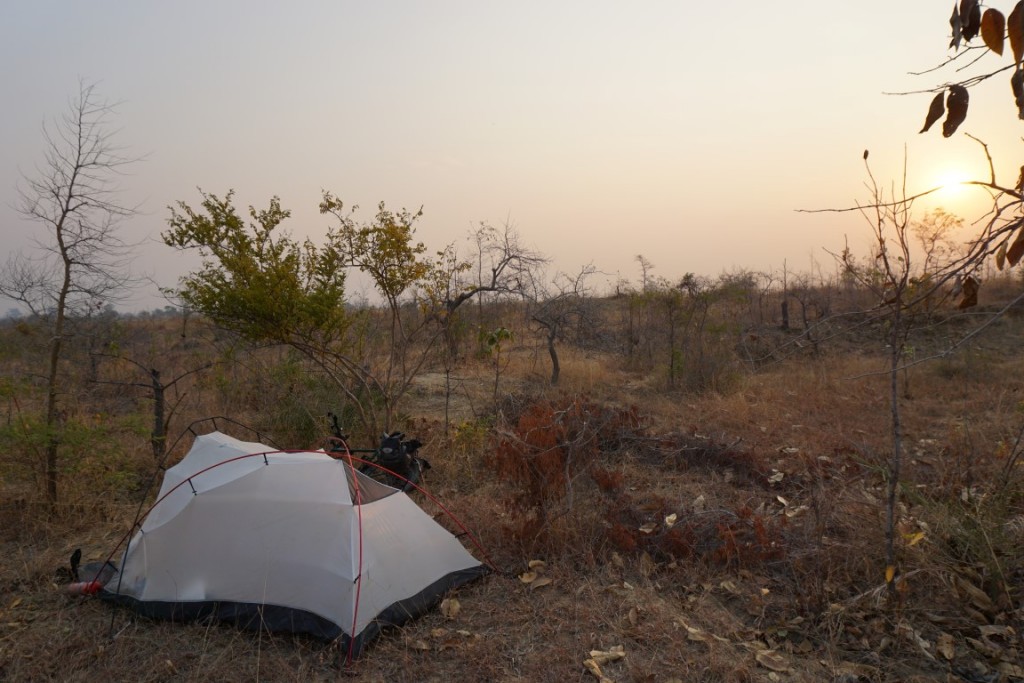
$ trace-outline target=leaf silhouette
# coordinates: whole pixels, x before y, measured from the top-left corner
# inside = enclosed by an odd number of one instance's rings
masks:
[[[961,16],[958,8],[956,4],[954,4],[952,16],[951,16],[949,21],[952,31],[952,38],[949,47],[958,50],[962,36],[962,27]]]
[[[945,111],[944,101],[945,97],[945,92],[939,92],[933,99],[930,105],[923,128],[918,133],[926,133],[934,123],[944,115]],[[865,160],[867,157],[867,152],[865,152]]]
[[[947,116],[943,124],[943,136],[948,137],[952,136],[960,125],[966,118],[968,109],[969,97],[968,90],[963,85],[954,85],[949,88],[949,95],[946,102],[947,112]]]
[[[964,40],[968,42],[978,35],[981,23],[981,12],[978,0],[962,0],[960,8],[960,13],[962,24],[962,31]]]
[[[982,38],[987,47],[998,55],[1002,55],[1004,47],[1004,37],[1006,25],[1006,21],[1004,15],[999,11],[993,8],[987,9],[982,17],[980,28]]]
[[[1018,68],[1011,77],[1011,86],[1015,99],[1015,103],[1018,108],[1019,118],[1024,119],[1024,71]]]
[[[1011,267],[1016,266],[1024,254],[1024,230],[1021,230],[1014,241],[1006,251],[1006,260]]]
[[[963,280],[962,287],[963,297],[958,306],[959,309],[965,309],[978,305],[978,295],[979,283],[973,276],[968,276]]]
[[[1024,57],[1024,0],[1020,0],[1015,6],[1007,18],[1007,33],[1014,58],[1015,63],[1019,63]]]

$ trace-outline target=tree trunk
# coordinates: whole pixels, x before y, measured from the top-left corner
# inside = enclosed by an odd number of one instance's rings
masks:
[[[901,331],[902,321],[900,308],[901,300],[897,297],[894,314],[891,321],[892,329],[890,340],[890,389],[892,440],[892,453],[888,476],[888,486],[886,506],[886,582],[890,599],[896,599],[895,575],[896,571],[895,548],[896,520],[896,508],[901,468],[902,444],[902,432],[899,402],[899,370]]]
[[[46,498],[51,506],[58,502],[58,455],[60,440],[58,425],[58,399],[57,382],[64,330],[66,302],[71,283],[71,265],[63,243],[62,220],[57,229],[57,237],[64,263],[63,279],[55,312],[55,318],[48,365],[46,416],[47,442],[45,456],[45,476]]]
[[[153,427],[151,435],[151,441],[154,458],[159,462],[166,453],[166,429],[164,420],[165,408],[165,386],[161,383],[159,370],[155,369],[150,370],[154,404]]]
[[[555,343],[555,329],[552,328],[547,336],[547,347],[549,355],[551,359],[552,366],[551,383],[552,387],[558,384],[560,373],[560,365]]]

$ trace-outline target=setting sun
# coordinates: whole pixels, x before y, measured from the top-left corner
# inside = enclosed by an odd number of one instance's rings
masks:
[[[960,198],[968,187],[964,184],[970,179],[967,173],[959,169],[946,169],[936,175],[936,179],[932,186],[937,188],[936,197],[944,199],[953,199]]]

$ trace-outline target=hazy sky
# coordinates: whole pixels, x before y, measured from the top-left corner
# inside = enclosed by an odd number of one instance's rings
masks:
[[[25,248],[32,230],[11,208],[19,174],[31,173],[41,154],[41,122],[62,113],[82,78],[98,82],[103,95],[118,102],[119,140],[146,158],[124,182],[126,202],[141,201],[146,212],[124,227],[128,238],[147,239],[136,265],[167,287],[192,263],[158,241],[173,201],[198,202],[197,186],[220,195],[233,187],[239,204],[264,206],[275,193],[294,214],[288,226],[295,235],[321,236],[329,222],[316,212],[321,189],[329,189],[369,218],[380,199],[392,207],[425,208],[417,236],[434,250],[461,239],[479,222],[514,222],[524,239],[568,271],[590,262],[610,275],[638,279],[634,255],[644,254],[666,278],[736,269],[807,269],[812,257],[831,271],[827,249],[868,242],[867,228],[860,217],[798,214],[794,209],[845,206],[866,200],[862,151],[870,148],[873,171],[883,181],[899,177],[907,145],[910,190],[923,189],[951,172],[987,174],[980,148],[961,134],[945,141],[937,131],[918,136],[930,96],[891,97],[882,92],[930,87],[946,76],[907,76],[942,61],[948,39],[949,3],[915,0],[749,2],[454,2],[244,1],[2,0],[0,12],[0,88],[4,94],[0,146],[0,252]],[[1005,183],[1015,182],[1023,124],[1016,119],[1008,84],[1002,77],[972,90],[972,111],[963,129],[991,142]],[[947,207],[972,219],[980,207],[952,194],[943,200]],[[132,307],[156,307],[165,303],[142,292]]]

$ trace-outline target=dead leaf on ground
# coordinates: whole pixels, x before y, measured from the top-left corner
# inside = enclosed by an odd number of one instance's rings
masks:
[[[459,602],[456,598],[443,599],[440,606],[440,610],[443,616],[447,619],[455,619],[458,615],[461,609],[461,606]]]
[[[538,575],[536,572],[529,571],[519,575],[520,582],[527,584],[531,583],[537,579]]]
[[[943,656],[947,660],[951,661],[955,655],[955,644],[952,635],[943,632],[937,637],[935,646],[937,652]]]
[[[583,664],[586,670],[599,680],[600,683],[613,683],[613,681],[605,676],[601,670],[599,665],[592,659],[588,659],[583,662]]]
[[[612,646],[608,651],[593,650],[589,653],[592,660],[599,664],[605,664],[623,659],[626,655],[623,645]]]
[[[994,606],[988,595],[983,591],[961,577],[956,577],[956,586],[966,595],[977,608],[985,612],[991,612]]]
[[[1006,661],[1002,661],[994,668],[1002,675],[1007,678],[1014,679],[1024,679],[1024,668],[1017,664]]]
[[[531,560],[528,564],[528,569],[539,572],[544,570],[546,567],[546,562],[542,560]]]
[[[776,672],[788,672],[791,668],[786,658],[775,650],[761,650],[755,654],[756,661],[762,666]]]
[[[553,583],[553,579],[546,577],[540,577],[534,581],[529,584],[531,591],[541,587],[546,586]]]
[[[713,634],[699,628],[691,626],[681,619],[677,619],[676,623],[681,626],[687,631],[689,640],[700,642],[710,642],[714,640],[721,642],[730,642],[726,638]]]
[[[978,639],[967,637],[966,642],[977,651],[991,659],[1001,659],[1004,654],[1003,648],[986,639]]]

